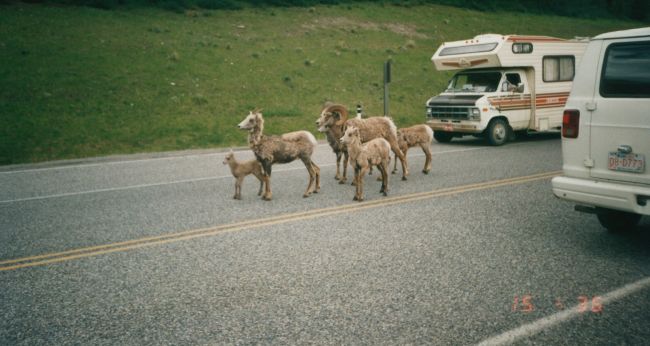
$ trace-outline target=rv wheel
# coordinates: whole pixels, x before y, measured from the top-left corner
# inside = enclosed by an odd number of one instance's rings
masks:
[[[501,119],[493,119],[486,130],[486,136],[490,144],[495,146],[499,146],[503,144],[508,140],[509,130],[509,126],[505,120]]]
[[[633,229],[638,223],[641,218],[641,215],[627,212],[602,208],[597,208],[596,211],[598,219],[601,225],[609,231],[611,232],[618,233],[628,231]]]
[[[434,131],[434,138],[435,138],[437,142],[443,143],[447,143],[451,141],[453,138],[453,133],[448,132]]]

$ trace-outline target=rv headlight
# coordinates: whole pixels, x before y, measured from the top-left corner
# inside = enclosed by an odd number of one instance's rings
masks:
[[[479,118],[480,120],[480,110],[477,108],[472,108],[470,112],[470,118],[478,120]]]

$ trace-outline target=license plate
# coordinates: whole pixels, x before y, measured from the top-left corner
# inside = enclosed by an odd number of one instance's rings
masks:
[[[443,125],[443,127],[444,131],[451,132],[453,132],[453,126],[451,125]]]
[[[608,163],[608,169],[616,171],[622,171],[627,172],[640,173],[644,172],[645,168],[645,159],[644,155],[640,154],[626,154],[618,152],[609,152]]]

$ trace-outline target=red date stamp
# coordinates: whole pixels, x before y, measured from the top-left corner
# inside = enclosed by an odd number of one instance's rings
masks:
[[[556,298],[552,305],[559,311],[567,309],[565,303],[571,307],[573,302],[577,302],[577,306],[578,312],[583,313],[589,312],[594,313],[603,313],[603,307],[602,298],[599,296],[595,296],[579,295],[575,301],[569,299],[565,300],[562,298]],[[523,295],[515,295],[511,307],[511,312],[529,313],[535,311],[536,308],[533,296],[529,294]]]

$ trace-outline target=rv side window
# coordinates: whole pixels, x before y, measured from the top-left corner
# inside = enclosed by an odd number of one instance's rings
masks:
[[[488,52],[493,50],[497,47],[498,43],[483,43],[485,44],[465,45],[467,46],[448,47],[444,48],[440,51],[439,56],[444,56],[466,54],[479,53],[484,52]]]
[[[506,73],[504,82],[505,86],[504,87],[503,86],[501,91],[506,91],[510,92],[513,91],[519,92],[523,92],[523,84],[521,91],[517,91],[519,90],[519,86],[521,83],[521,78],[519,74],[517,73]]]
[[[532,43],[513,43],[512,48],[512,52],[515,54],[528,54],[532,53],[533,49],[533,47]]]
[[[641,42],[614,44],[610,45],[606,51],[603,70],[601,75],[600,94],[604,97],[650,97],[650,41]]]
[[[574,76],[575,66],[575,58],[572,56],[547,56],[543,58],[543,78],[544,82],[549,82],[572,81]]]

